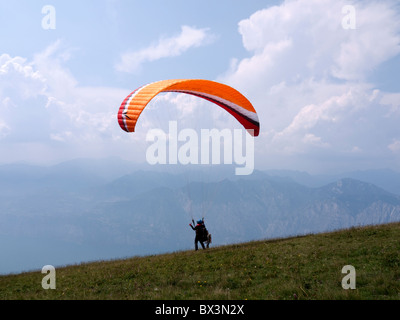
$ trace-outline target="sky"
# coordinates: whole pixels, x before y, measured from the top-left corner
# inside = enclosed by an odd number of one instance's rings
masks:
[[[154,99],[140,119],[136,133],[129,134],[121,130],[116,119],[120,104],[131,91],[150,82],[167,79],[184,78],[207,79],[224,83],[237,89],[251,101],[259,116],[262,131],[254,140],[256,169],[285,169],[321,173],[388,168],[400,172],[400,5],[399,1],[301,0],[284,1],[238,0],[169,0],[138,1],[134,0],[34,1],[22,0],[8,1],[0,0],[0,164],[19,162],[47,165],[78,158],[120,157],[139,163],[145,161],[147,131],[153,128],[164,128],[168,120],[177,120],[180,129],[205,125],[217,127],[239,128],[232,116],[201,99],[180,94],[166,94]]]

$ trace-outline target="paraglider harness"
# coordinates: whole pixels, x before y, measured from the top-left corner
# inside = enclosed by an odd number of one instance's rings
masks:
[[[197,221],[197,223],[195,227],[192,226],[192,224],[188,224],[190,225],[192,229],[196,231],[196,238],[201,242],[205,242],[208,248],[210,243],[212,243],[212,240],[211,233],[209,233],[204,223],[204,218],[202,218],[202,220]],[[193,226],[195,223],[193,219],[192,218]]]

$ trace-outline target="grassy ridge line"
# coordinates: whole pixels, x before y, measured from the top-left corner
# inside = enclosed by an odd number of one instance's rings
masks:
[[[44,276],[40,271],[0,277],[0,299],[187,299],[250,299],[391,299],[400,300],[400,222],[382,225],[356,228],[334,232],[284,239],[260,241],[214,248],[207,250],[178,252],[154,256],[129,258],[125,260],[103,261],[64,267],[56,269],[56,290],[44,290],[41,285]],[[344,276],[341,272],[344,265],[353,265],[356,271],[356,290],[344,290],[341,284]]]

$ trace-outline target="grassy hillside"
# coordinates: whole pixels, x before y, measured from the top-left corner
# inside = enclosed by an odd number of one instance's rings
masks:
[[[125,260],[104,261],[56,268],[56,290],[44,290],[41,285],[44,275],[39,271],[0,277],[0,299],[180,299],[249,299],[400,299],[400,223],[384,225],[351,229],[329,233],[284,239],[254,242],[215,248],[203,251],[188,251],[154,256],[129,258]],[[356,271],[356,289],[342,289],[342,280],[346,275],[341,272],[344,265],[353,265]]]

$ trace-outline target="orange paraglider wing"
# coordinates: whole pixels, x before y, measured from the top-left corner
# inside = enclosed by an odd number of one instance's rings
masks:
[[[227,85],[212,81],[206,80],[176,79],[172,80],[164,80],[148,84],[137,89],[128,95],[119,108],[118,117],[118,121],[121,128],[128,132],[134,132],[137,121],[140,115],[149,102],[158,94],[164,92],[173,92],[189,94],[208,100],[223,108],[235,117],[242,125],[246,129],[254,136],[258,136],[260,128],[258,117],[254,108],[247,98],[243,96],[240,92]]]

